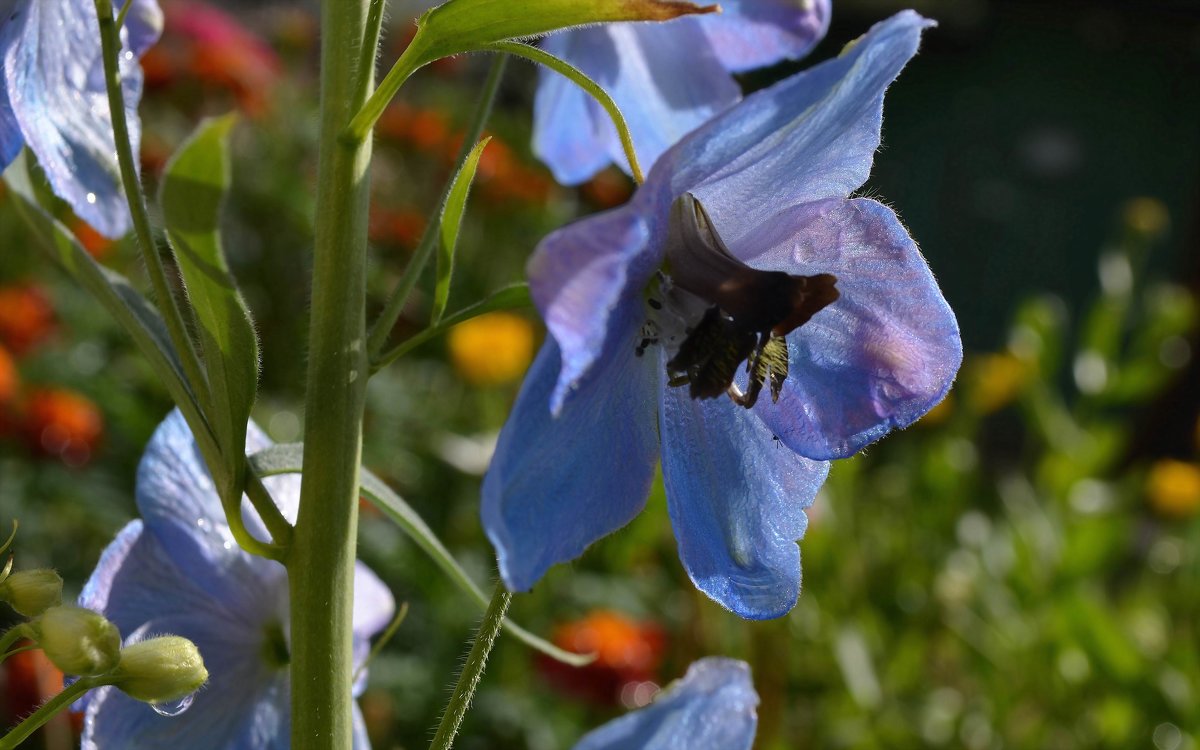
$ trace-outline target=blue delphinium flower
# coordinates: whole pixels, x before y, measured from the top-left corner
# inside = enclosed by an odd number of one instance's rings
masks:
[[[709,657],[692,664],[683,678],[669,687],[649,706],[612,721],[589,733],[575,746],[573,750],[751,750],[757,723],[756,707],[759,701],[751,680],[748,666],[743,662],[725,658]]]
[[[830,0],[723,0],[722,13],[683,17],[664,23],[620,23],[573,30],[549,36],[541,45],[549,52],[574,65],[609,92],[625,116],[642,167],[648,170],[664,151],[689,132],[741,99],[741,90],[731,74],[803,56],[825,35],[830,19]],[[630,170],[609,115],[584,92],[558,73],[542,70],[534,104],[534,151],[563,185],[583,182],[611,162]]]
[[[643,507],[661,454],[668,506],[683,563],[695,586],[747,619],[780,616],[794,605],[801,585],[798,540],[806,528],[805,510],[826,477],[829,459],[847,457],[892,429],[909,425],[944,397],[962,360],[958,325],[913,240],[890,209],[875,200],[847,197],[865,182],[880,138],[883,93],[914,53],[928,21],[909,10],[877,25],[838,57],[750,96],[668,150],[627,205],[559,229],[541,242],[528,265],[532,293],[551,333],[531,368],[484,481],[482,515],[508,587],[527,591],[551,565],[578,557],[588,545],[630,521]]]
[[[143,519],[130,522],[108,546],[79,599],[79,605],[101,612],[118,627],[127,643],[163,633],[187,637],[198,647],[211,677],[208,685],[196,694],[190,709],[169,718],[113,688],[101,688],[85,696],[84,750],[118,748],[239,748],[250,750],[289,748],[288,587],[286,570],[279,563],[245,553],[236,544],[225,521],[218,495],[185,421],[176,410],[157,429],[139,466],[136,499]],[[395,604],[386,586],[361,563],[356,570],[353,622],[355,658],[361,663],[369,651],[368,638],[388,624]],[[292,474],[263,480],[286,517],[294,521],[298,507],[300,478]],[[250,531],[263,539],[268,535],[248,501],[243,500],[243,516]],[[360,712],[354,707],[354,748],[365,750],[369,745]],[[252,423],[247,438],[247,450],[259,450],[270,443]],[[305,612],[296,616],[329,617],[328,612]],[[365,675],[355,684],[356,694],[365,686]]]
[[[118,237],[128,230],[130,219],[121,186],[103,73],[99,32],[93,0],[0,0],[0,54],[3,60],[3,76],[0,85],[0,166],[7,166],[26,143],[36,155],[55,193],[65,200],[77,214],[105,236]],[[142,73],[137,59],[159,38],[163,19],[156,0],[129,0],[133,3],[121,33],[123,47],[120,64],[124,97],[134,153],[137,153],[140,130],[136,112],[142,89]]]

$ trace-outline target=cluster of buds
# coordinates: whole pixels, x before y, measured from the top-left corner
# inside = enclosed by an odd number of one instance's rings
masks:
[[[17,625],[0,637],[3,652],[22,638],[32,641],[52,664],[65,675],[89,679],[88,687],[112,685],[140,701],[155,705],[175,703],[191,695],[207,683],[208,675],[198,648],[188,639],[170,635],[141,639],[123,646],[119,628],[100,613],[77,606],[62,604],[63,579],[52,569],[13,571],[11,558],[0,573],[0,598],[28,620]],[[0,549],[4,550],[13,541],[11,537]]]

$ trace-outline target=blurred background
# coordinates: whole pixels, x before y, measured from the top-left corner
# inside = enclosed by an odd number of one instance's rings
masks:
[[[1200,737],[1200,380],[1196,310],[1200,272],[1200,4],[1183,0],[1124,2],[933,0],[915,5],[941,23],[887,95],[883,148],[865,192],[895,206],[926,254],[960,320],[968,357],[950,398],[915,426],[834,467],[803,542],[805,589],[793,613],[773,622],[743,623],[694,591],[678,561],[660,485],[642,516],[514,601],[514,619],[565,647],[599,652],[596,664],[577,670],[548,662],[512,639],[501,639],[458,747],[545,750],[568,747],[592,726],[648,701],[698,656],[720,653],[750,661],[761,697],[758,748],[1195,748]],[[313,192],[317,23],[308,5],[167,2],[164,40],[147,55],[142,161],[151,188],[165,161],[201,116],[239,110],[233,192],[226,213],[226,244],[263,340],[263,377],[255,418],[278,442],[299,440]],[[141,450],[171,402],[124,336],[85,293],[39,259],[7,201],[0,204],[0,519],[18,518],[17,567],[57,566],[74,595],[117,528],[136,515],[132,482]],[[422,346],[371,380],[365,462],[413,504],[482,586],[494,576],[494,560],[477,518],[479,481],[522,374],[544,333],[534,312],[486,315]],[[508,69],[464,227],[451,311],[521,277],[524,260],[542,235],[572,218],[623,202],[633,186],[614,170],[577,189],[559,188],[528,151],[534,68],[514,60]],[[388,520],[364,504],[359,553],[411,607],[395,638],[374,662],[362,704],[376,748],[424,748],[480,610]],[[416,76],[380,123],[374,173],[372,295],[378,305],[397,281],[457,152],[488,60],[465,56],[440,62]],[[810,59],[745,77],[748,90],[827,57],[903,4],[880,0],[835,0],[833,27]],[[0,714],[9,723],[62,684],[51,668],[30,651],[3,665]],[[99,260],[140,279],[132,246],[106,240],[61,213]],[[393,6],[382,61],[390,64],[411,34],[411,11]],[[417,293],[393,335],[397,341],[425,327],[430,298]],[[73,727],[53,723],[39,740],[51,749],[73,746]]]

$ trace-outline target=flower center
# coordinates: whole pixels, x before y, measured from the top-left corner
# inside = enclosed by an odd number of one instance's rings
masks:
[[[270,622],[264,629],[264,636],[262,644],[262,655],[267,664],[275,668],[284,668],[290,664],[290,652],[287,637],[280,622]]]
[[[649,306],[671,314],[652,316],[637,351],[640,355],[650,343],[679,344],[674,356],[666,363],[669,386],[689,385],[689,395],[695,399],[715,398],[725,393],[738,405],[751,409],[768,381],[773,401],[777,401],[788,373],[788,351],[785,336],[839,297],[835,276],[826,273],[808,276],[753,269],[738,259],[727,248],[700,202],[686,193],[673,204],[666,249],[670,277],[659,281],[663,300],[649,299]],[[734,382],[738,367],[745,361],[750,384],[744,394]],[[662,325],[669,318],[683,320],[683,335],[663,336],[664,331],[678,326]]]

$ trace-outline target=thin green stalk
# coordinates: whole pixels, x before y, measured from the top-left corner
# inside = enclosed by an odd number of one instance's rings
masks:
[[[266,527],[275,545],[280,548],[285,548],[289,546],[293,536],[294,530],[291,524],[280,510],[260,478],[248,466],[245,470],[245,493]]]
[[[200,403],[200,415],[189,404],[179,403],[218,487],[228,486],[218,475],[222,470],[221,453],[205,418],[212,402],[208,382],[202,369],[194,343],[187,333],[182,312],[173,293],[154,238],[128,130],[118,62],[121,46],[117,22],[114,18],[112,0],[94,0],[100,33],[105,80],[115,143],[123,186],[131,213],[135,233],[170,339],[180,358],[188,384]],[[242,548],[254,554],[279,560],[282,555],[281,547],[257,540],[246,528],[241,516],[241,494],[223,493],[222,504],[231,533]]]
[[[645,180],[627,124],[616,103],[604,89],[580,70],[560,59],[536,47],[520,42],[503,41],[486,45],[481,48],[518,56],[549,68],[569,79],[589,94],[606,110],[616,129],[635,181],[641,185]]]
[[[85,677],[78,680],[50,699],[0,739],[0,750],[11,750],[19,745],[60,711],[67,707],[90,689],[107,684],[104,677]]]
[[[368,343],[368,355],[371,360],[376,360],[386,344],[391,331],[399,317],[408,297],[433,254],[439,235],[439,223],[436,219],[441,213],[453,184],[455,175],[460,171],[471,150],[479,139],[490,115],[507,62],[506,55],[497,55],[493,61],[465,134],[457,159],[438,200],[436,214],[427,222],[414,254],[379,316],[372,325]]]
[[[439,726],[430,746],[430,750],[449,750],[452,746],[456,735],[470,705],[471,700],[484,671],[488,657],[502,626],[505,613],[513,596],[504,588],[503,583],[498,583],[453,692],[448,702]]]
[[[27,623],[21,623],[12,627],[3,633],[0,637],[0,653],[7,654],[8,650],[18,641],[22,638],[30,637],[30,631]]]
[[[177,350],[193,390],[204,404],[209,403],[207,380],[202,370],[194,343],[187,333],[182,314],[173,293],[155,242],[139,177],[139,170],[133,154],[126,115],[118,62],[121,46],[118,27],[113,15],[112,0],[95,0],[94,4],[98,15],[105,79],[115,144],[122,181],[133,222],[137,243],[142,252],[153,288],[172,342]]]
[[[341,135],[342,139],[351,143],[360,141],[365,139],[392,99],[406,81],[425,62],[419,62],[419,57],[425,50],[411,43],[401,55],[375,91],[364,103],[361,109],[354,114],[349,124]]]
[[[291,739],[295,750],[343,750],[352,744],[352,613],[363,417],[368,370],[365,321],[367,228],[371,140],[340,138],[347,123],[361,107],[372,84],[373,66],[360,70],[365,53],[370,0],[326,0],[322,3],[320,129],[303,464],[304,468],[298,517],[287,559],[291,615]]]

